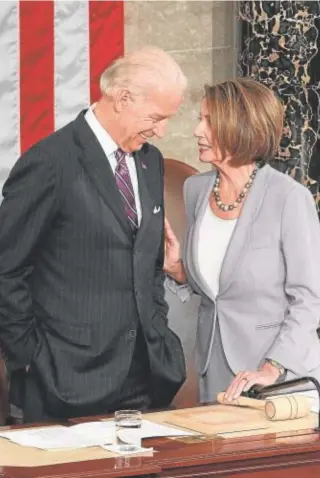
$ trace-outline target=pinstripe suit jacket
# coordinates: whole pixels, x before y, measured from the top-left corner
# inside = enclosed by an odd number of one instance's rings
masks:
[[[146,341],[152,377],[152,392],[155,403],[161,405],[169,403],[185,379],[185,365],[180,340],[167,326],[167,305],[164,299],[162,264],[163,258],[163,158],[156,148],[147,144],[135,156],[143,218],[134,242],[110,166],[96,138],[86,122],[83,111],[75,121],[37,144],[21,157],[13,169],[3,189],[4,199],[0,208],[0,337],[11,367],[17,370],[31,364],[29,373],[34,373],[43,388],[48,409],[60,414],[74,414],[83,406],[113,402],[129,370],[135,343],[135,332],[140,322]]]

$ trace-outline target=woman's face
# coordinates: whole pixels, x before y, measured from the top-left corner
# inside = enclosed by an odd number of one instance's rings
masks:
[[[197,140],[199,151],[199,160],[202,162],[215,164],[220,163],[222,159],[220,150],[216,147],[214,147],[213,142],[211,126],[209,110],[208,109],[206,99],[202,99],[200,107],[200,121],[193,133],[193,134]]]

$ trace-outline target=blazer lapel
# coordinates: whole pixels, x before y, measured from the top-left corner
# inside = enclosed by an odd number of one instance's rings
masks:
[[[259,170],[244,204],[229,244],[221,269],[219,285],[219,295],[223,294],[230,286],[236,270],[240,266],[246,245],[249,242],[251,230],[251,226],[262,204],[269,179],[271,170],[270,165],[266,165],[261,169]]]
[[[142,210],[142,220],[139,228],[137,232],[135,242],[135,246],[137,246],[148,229],[148,223],[151,217],[152,213],[153,202],[148,189],[147,178],[147,170],[142,168],[140,157],[138,152],[133,153],[135,162],[138,180],[140,201]]]
[[[83,111],[74,122],[75,136],[75,140],[81,148],[83,155],[79,155],[79,160],[105,202],[112,211],[127,234],[131,234],[130,226],[126,217],[122,200],[117,187],[111,167],[96,137],[87,123],[84,117],[85,112]]]

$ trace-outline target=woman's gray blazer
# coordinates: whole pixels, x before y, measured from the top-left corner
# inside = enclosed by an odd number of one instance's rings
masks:
[[[295,375],[311,374],[320,380],[320,345],[317,333],[320,315],[320,227],[315,205],[309,190],[288,176],[265,165],[258,172],[244,205],[233,234],[221,269],[219,293],[215,298],[200,274],[198,264],[198,246],[200,226],[215,179],[215,171],[189,177],[184,184],[184,195],[187,218],[187,228],[183,250],[183,260],[187,273],[189,286],[180,288],[178,293],[183,300],[187,297],[188,287],[202,296],[198,319],[197,342],[197,367],[199,375],[204,376],[209,366],[215,320],[219,317],[222,343],[227,361],[234,374],[242,370],[255,370],[267,358],[274,359],[288,369],[288,379],[291,371]]]

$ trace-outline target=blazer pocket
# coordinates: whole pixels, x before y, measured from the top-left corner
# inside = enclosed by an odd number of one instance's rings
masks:
[[[65,344],[72,345],[78,347],[88,347],[91,345],[92,337],[92,329],[90,325],[85,325],[57,322],[54,324],[46,324],[45,331],[50,334],[51,337],[63,342]]]
[[[259,234],[259,237],[251,237],[251,239],[247,247],[251,250],[261,249],[272,248],[278,247],[278,243],[276,239],[272,236],[265,236],[261,237]]]
[[[249,244],[249,250],[267,249],[278,247],[275,241],[271,241],[267,242],[261,241],[263,242]]]
[[[255,326],[256,330],[262,330],[271,328],[275,328],[280,327],[283,322],[284,321],[276,321],[278,322],[274,322],[266,324],[262,324]]]
[[[53,339],[58,340],[62,343],[66,343],[78,346],[82,346],[86,347],[90,346],[92,339],[92,328],[90,324],[81,323],[70,320],[66,321],[56,317],[55,319],[49,317],[42,307],[36,303],[34,305],[34,312],[36,319],[36,326],[38,330]]]
[[[251,247],[250,245],[249,249],[250,251],[264,249],[269,249],[275,247],[271,244],[266,245],[264,244],[262,245],[258,244],[260,245],[255,245]]]

